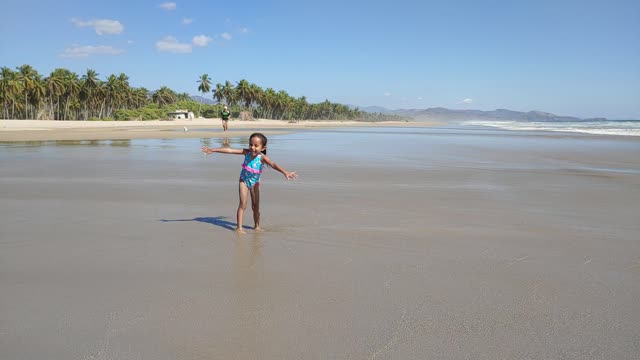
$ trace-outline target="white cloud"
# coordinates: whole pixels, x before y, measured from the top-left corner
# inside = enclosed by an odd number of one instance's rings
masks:
[[[92,26],[92,21],[84,21],[77,18],[72,18],[71,21],[76,27],[81,27]]]
[[[470,98],[466,98],[462,100],[461,103],[467,104],[471,104],[473,101],[474,100]]]
[[[71,20],[73,24],[77,27],[93,27],[98,35],[102,35],[106,34],[111,35],[116,35],[121,33],[124,31],[124,27],[118,20],[101,19],[84,21],[76,18],[72,18]]]
[[[383,95],[386,97],[392,96],[393,95],[389,92],[385,92]]]
[[[240,29],[240,33],[242,34],[246,34],[249,33],[249,29],[245,27],[244,27]]]
[[[187,25],[192,24],[194,20],[191,18],[183,18],[182,20],[182,24]]]
[[[72,47],[65,49],[63,53],[59,55],[65,58],[86,58],[92,55],[116,55],[123,54],[125,51],[121,49],[115,48],[111,46],[107,46],[101,45],[98,46],[88,45],[83,46],[77,45],[72,46]]]
[[[166,10],[175,10],[176,8],[176,3],[174,2],[166,2],[161,4],[158,6]]]
[[[187,43],[179,43],[176,38],[171,36],[168,36],[156,42],[156,46],[157,50],[162,52],[181,53],[192,53],[192,45]]]
[[[203,47],[209,45],[207,44],[213,40],[212,38],[205,35],[197,35],[199,36],[195,36],[192,40],[192,42],[194,46]]]
[[[226,32],[221,34],[221,37],[226,40],[230,40],[232,39],[232,35],[229,33]]]
[[[94,26],[95,26],[95,30],[98,35],[109,34],[118,34],[123,33],[124,27],[119,21],[103,19],[99,19],[101,20],[96,20]]]

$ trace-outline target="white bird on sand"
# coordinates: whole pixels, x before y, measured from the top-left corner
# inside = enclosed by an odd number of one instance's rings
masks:
[[[188,130],[188,129],[185,125],[184,130],[186,133]]]

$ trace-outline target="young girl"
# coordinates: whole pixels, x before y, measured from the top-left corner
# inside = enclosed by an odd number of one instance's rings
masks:
[[[217,153],[236,154],[245,156],[239,180],[239,205],[237,211],[237,233],[245,233],[242,226],[244,211],[246,208],[248,195],[250,194],[252,202],[252,207],[254,222],[254,230],[260,231],[260,213],[259,209],[260,197],[260,180],[263,164],[266,164],[280,172],[284,175],[287,180],[292,180],[297,178],[296,172],[288,172],[270,159],[266,155],[267,138],[261,133],[255,133],[250,136],[249,141],[250,144],[248,149],[217,148],[202,147],[202,152],[206,154]]]

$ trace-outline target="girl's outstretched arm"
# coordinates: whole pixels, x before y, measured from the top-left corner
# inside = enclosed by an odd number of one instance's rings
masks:
[[[202,152],[208,155],[212,153],[218,153],[233,154],[242,155],[246,154],[247,149],[243,149],[221,148],[210,148],[204,145],[201,149]]]
[[[265,155],[263,155],[261,159],[262,162],[268,165],[274,169],[280,172],[284,175],[287,180],[293,180],[297,178],[298,176],[296,172],[289,172],[284,169],[274,162],[269,158]]]

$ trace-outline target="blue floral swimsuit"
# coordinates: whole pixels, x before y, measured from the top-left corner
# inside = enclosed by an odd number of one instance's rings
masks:
[[[262,154],[257,155],[254,159],[251,159],[251,154],[250,152],[245,155],[244,163],[242,165],[242,170],[240,176],[240,180],[244,182],[249,189],[253,186],[259,183],[262,171],[262,164],[261,160]]]

